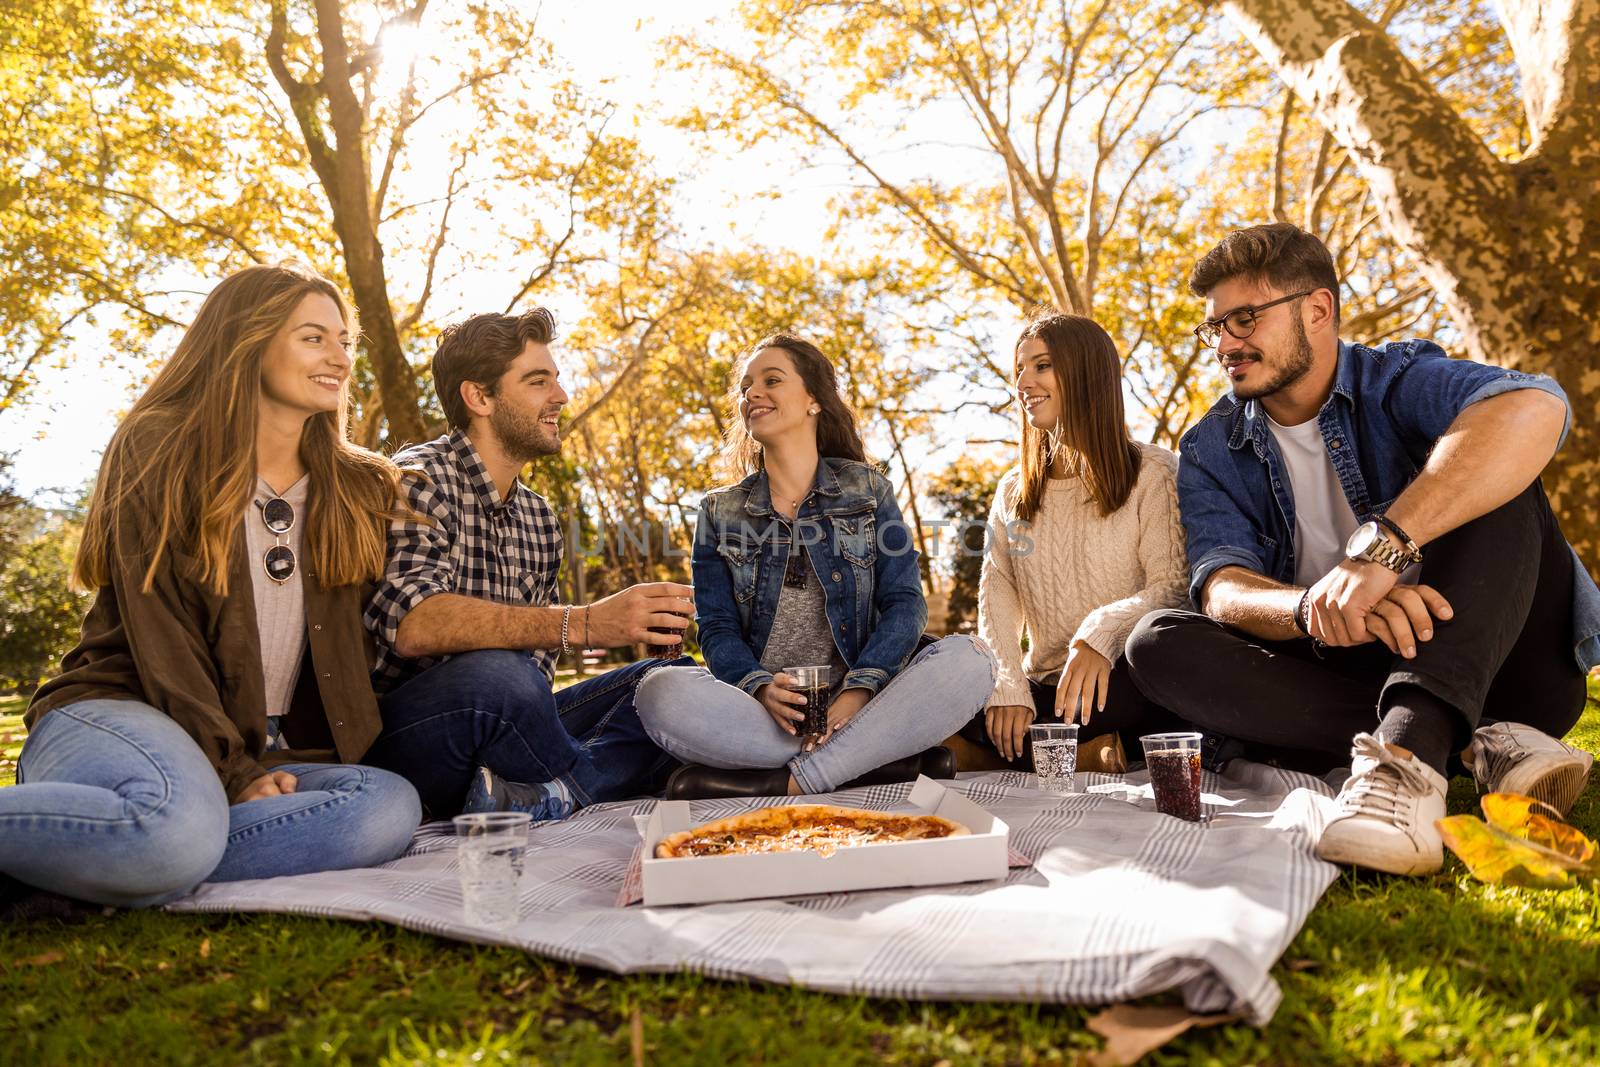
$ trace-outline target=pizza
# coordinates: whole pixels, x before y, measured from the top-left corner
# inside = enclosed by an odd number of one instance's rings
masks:
[[[941,816],[882,812],[826,805],[792,805],[760,808],[665,836],[655,848],[656,858],[685,858],[722,855],[740,855],[809,850],[830,856],[838,848],[969,835],[968,828]]]

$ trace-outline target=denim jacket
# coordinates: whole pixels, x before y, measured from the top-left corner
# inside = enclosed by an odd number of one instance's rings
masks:
[[[1435,443],[1465,407],[1499,393],[1532,388],[1566,399],[1565,393],[1552,378],[1451,358],[1432,341],[1413,339],[1372,348],[1341,342],[1333,390],[1316,419],[1343,493],[1362,523],[1385,511],[1419,473]],[[1222,567],[1241,566],[1281,582],[1292,582],[1295,571],[1295,508],[1290,483],[1260,403],[1225,396],[1181,439],[1178,490],[1191,568],[1190,596],[1197,606],[1206,580]],[[1575,553],[1573,618],[1577,661],[1586,671],[1600,661],[1600,591]],[[1563,441],[1572,420],[1569,403]]]
[[[751,694],[774,677],[758,662],[771,630],[790,552],[797,539],[808,548],[813,569],[825,592],[827,617],[837,648],[849,668],[844,684],[877,693],[908,661],[928,619],[912,532],[904,522],[889,481],[870,465],[845,459],[825,458],[819,463],[813,486],[792,521],[774,511],[766,471],[759,471],[735,485],[707,493],[698,516],[692,561],[699,640],[709,669],[719,679]]]

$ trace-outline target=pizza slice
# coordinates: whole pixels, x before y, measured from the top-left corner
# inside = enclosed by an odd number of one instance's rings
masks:
[[[656,845],[655,858],[682,858],[812,850],[830,856],[836,849],[891,842],[932,839],[968,835],[969,829],[947,818],[931,815],[881,812],[826,805],[793,805],[767,807],[717,820],[692,829],[669,834]]]

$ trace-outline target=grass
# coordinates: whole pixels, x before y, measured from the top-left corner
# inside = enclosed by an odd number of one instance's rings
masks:
[[[386,1065],[512,1063],[612,1064],[636,1058],[652,1064],[1068,1064],[1101,1044],[1083,1025],[1094,1009],[1010,1004],[921,1004],[831,996],[791,988],[723,983],[692,976],[619,976],[371,924],[264,915],[206,916],[123,913],[69,925],[43,921],[0,929],[0,1061],[23,1063],[380,1063]],[[1556,892],[1481,885],[1452,857],[1436,879],[1407,880],[1347,872],[1335,883],[1274,971],[1286,1000],[1265,1030],[1234,1024],[1189,1033],[1150,1057],[1153,1063],[1421,1063],[1570,1064],[1600,1062],[1600,885]],[[1570,818],[1590,836],[1600,836],[1600,781],[1592,783]],[[19,706],[0,703],[0,754],[13,761],[20,738]],[[1575,735],[1578,743],[1600,752],[1600,705],[1591,704]],[[1450,795],[1451,811],[1476,810],[1469,783],[1457,780]]]

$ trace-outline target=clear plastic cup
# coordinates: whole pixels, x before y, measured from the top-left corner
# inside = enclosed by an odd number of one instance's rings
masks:
[[[791,666],[783,668],[782,673],[789,675],[794,679],[793,690],[804,694],[807,698],[804,706],[796,706],[805,713],[805,720],[799,731],[802,736],[824,735],[827,731],[828,696],[831,686],[831,668],[827,665],[814,666]]]
[[[1031,750],[1037,788],[1043,791],[1058,794],[1070,794],[1075,792],[1075,776],[1079,726],[1075,724],[1053,723],[1039,723],[1029,726]]]
[[[1202,818],[1201,791],[1201,734],[1197,732],[1174,732],[1141,736],[1141,744],[1158,811],[1177,818],[1197,822]]]
[[[457,815],[452,819],[458,839],[458,858],[464,917],[469,924],[493,928],[504,928],[515,924],[520,917],[520,894],[531,815],[518,812],[494,812]]]

